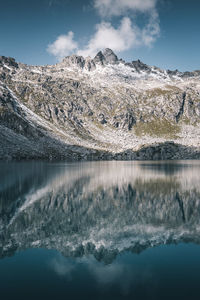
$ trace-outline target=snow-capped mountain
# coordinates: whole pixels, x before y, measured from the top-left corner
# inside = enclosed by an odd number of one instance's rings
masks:
[[[12,58],[0,57],[0,136],[1,140],[0,159],[23,159],[37,158],[60,159],[155,159],[196,158],[200,157],[200,71],[186,72],[163,70],[156,67],[146,65],[139,60],[128,63],[117,57],[111,49],[106,49],[97,54],[93,59],[74,55],[64,58],[62,62],[51,66],[30,66],[17,62]]]

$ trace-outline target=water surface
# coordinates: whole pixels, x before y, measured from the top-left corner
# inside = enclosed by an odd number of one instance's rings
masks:
[[[44,163],[40,162],[0,163],[0,283],[1,299],[192,299],[199,299],[200,291],[200,187],[199,183],[200,161],[162,162],[97,162],[71,163]]]

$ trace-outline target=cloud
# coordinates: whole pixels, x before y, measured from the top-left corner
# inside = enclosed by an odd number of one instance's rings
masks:
[[[49,266],[60,276],[65,276],[69,279],[71,279],[72,274],[76,267],[76,265],[69,261],[65,258],[60,255],[58,255],[50,261]]]
[[[125,16],[121,21],[119,28],[114,28],[111,23],[107,22],[103,22],[97,25],[96,26],[96,31],[89,41],[87,45],[83,49],[79,49],[77,53],[85,57],[89,56],[93,57],[99,50],[106,48],[110,48],[117,53],[143,46],[151,47],[158,37],[160,32],[159,20],[155,12],[150,18],[147,24],[142,28],[138,27],[137,25],[132,23],[131,19]]]
[[[158,14],[155,12],[154,11],[150,17],[150,19],[146,26],[141,30],[141,39],[142,43],[141,44],[145,46],[151,47],[152,45],[157,39],[160,35],[160,24]]]
[[[126,17],[122,19],[122,20],[119,27],[118,28],[114,28],[111,23],[105,22],[99,23],[101,24],[96,25],[96,31],[94,35],[93,35],[86,46],[82,49],[78,51],[78,54],[84,56],[88,56],[88,55],[93,57],[98,51],[103,49],[107,47],[112,49],[114,51],[119,52],[124,51],[130,49],[133,45],[138,43],[138,32],[137,28],[133,28],[132,25],[130,18]]]
[[[157,0],[94,0],[94,7],[97,11],[101,17],[103,17],[120,16],[129,11],[141,12],[142,13],[150,12],[154,10],[156,6]]]
[[[138,47],[151,47],[160,34],[159,16],[156,10],[156,5],[158,0],[93,0],[94,7],[102,18],[100,23],[95,25],[95,30],[93,35],[88,40],[84,46],[80,47],[78,42],[74,40],[74,34],[71,30],[67,35],[60,35],[53,43],[48,46],[47,51],[55,56],[59,59],[71,54],[76,53],[85,57],[88,56],[94,57],[98,51],[102,50],[105,48],[109,48],[118,53]],[[138,26],[135,19],[130,16],[130,12],[136,12],[144,13],[147,21],[142,26]],[[121,19],[120,23],[117,27],[112,24],[112,17],[117,16],[119,20]],[[105,17],[110,17],[109,21],[105,21]],[[128,11],[129,16],[125,15]]]
[[[125,296],[129,294],[131,290],[134,291],[137,286],[143,284],[145,285],[148,291],[153,291],[156,286],[156,278],[150,267],[145,266],[133,267],[132,268],[132,264],[120,261],[115,261],[108,265],[99,262],[92,256],[87,257],[77,258],[73,260],[66,258],[59,254],[57,254],[49,263],[49,267],[59,276],[64,277],[68,281],[75,281],[79,272],[80,265],[84,272],[84,277],[87,279],[92,277],[95,288],[101,291],[109,289],[113,286],[117,286],[121,294]]]
[[[50,54],[52,54],[58,58],[59,59],[60,59],[68,55],[69,55],[78,49],[78,44],[74,39],[74,33],[71,31],[69,31],[67,35],[60,35],[53,43],[48,45],[47,50]]]

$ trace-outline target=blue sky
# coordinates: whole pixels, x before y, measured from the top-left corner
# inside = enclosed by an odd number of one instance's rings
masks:
[[[191,70],[200,69],[200,1],[196,0],[93,0],[36,0],[32,1],[24,0],[0,0],[0,55],[10,56],[21,62],[38,65],[53,64],[63,57],[74,52],[84,55],[93,55],[102,48],[111,46],[118,56],[128,61],[139,59],[148,64],[168,69]]]

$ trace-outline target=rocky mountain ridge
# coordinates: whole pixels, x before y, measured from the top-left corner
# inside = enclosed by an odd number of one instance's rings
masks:
[[[64,58],[62,62],[52,66],[30,66],[17,62],[12,58],[0,56],[0,136],[1,140],[0,159],[67,159],[71,160],[88,159],[159,159],[200,158],[200,128],[199,124],[200,112],[200,71],[188,72],[168,71],[146,65],[139,60],[128,63],[117,57],[111,49],[106,49],[97,54],[93,59],[74,55]]]

